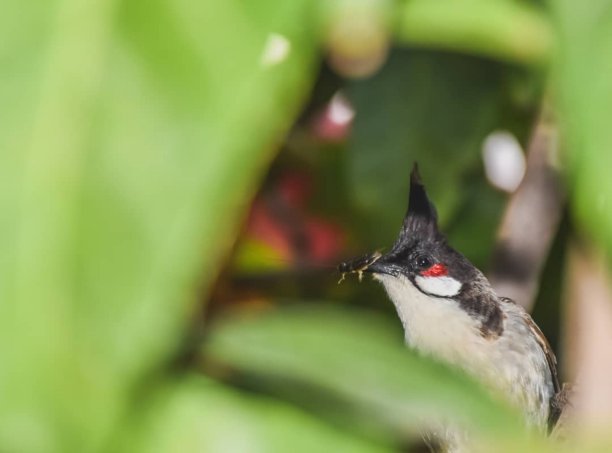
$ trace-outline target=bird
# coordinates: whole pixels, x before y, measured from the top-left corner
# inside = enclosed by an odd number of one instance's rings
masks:
[[[387,253],[376,252],[342,263],[337,267],[343,276],[347,273],[370,274],[381,283],[394,306],[403,326],[406,345],[419,353],[459,368],[492,389],[502,394],[523,413],[527,425],[543,432],[551,431],[560,414],[555,398],[560,393],[556,358],[546,338],[528,313],[511,299],[497,295],[485,275],[463,255],[452,247],[439,228],[436,209],[428,197],[415,162],[410,177],[410,187],[408,207],[398,238]],[[468,436],[456,429],[442,427],[428,434],[445,452],[471,451]]]

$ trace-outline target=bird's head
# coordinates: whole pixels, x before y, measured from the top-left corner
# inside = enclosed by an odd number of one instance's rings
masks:
[[[385,254],[373,254],[340,264],[340,272],[364,272],[373,274],[375,278],[387,286],[397,280],[408,281],[417,289],[429,297],[453,298],[461,292],[465,284],[479,279],[483,275],[464,256],[449,246],[446,239],[438,227],[436,210],[428,197],[415,163],[411,174],[409,202],[408,207],[399,236],[391,249]]]

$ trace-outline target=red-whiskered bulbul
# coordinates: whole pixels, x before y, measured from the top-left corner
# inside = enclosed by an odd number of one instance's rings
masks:
[[[383,285],[396,310],[404,328],[406,343],[418,352],[459,367],[492,388],[501,392],[524,412],[527,423],[543,430],[553,426],[560,414],[555,405],[555,397],[559,392],[555,357],[545,337],[527,312],[512,300],[497,295],[484,275],[466,258],[450,246],[438,227],[436,210],[427,195],[415,165],[411,175],[408,209],[398,238],[388,253],[375,253],[340,264],[339,269],[343,274],[348,272],[369,273]],[[434,433],[446,451],[470,451],[469,443],[457,429],[441,428]]]

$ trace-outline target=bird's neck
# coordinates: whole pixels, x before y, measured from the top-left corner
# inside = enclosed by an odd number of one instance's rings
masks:
[[[486,346],[487,341],[480,332],[481,322],[467,312],[454,300],[429,296],[416,289],[406,277],[390,277],[381,275],[377,277],[382,283],[395,306],[404,328],[406,341],[409,345],[420,352],[463,367],[480,364],[484,357],[478,350]]]

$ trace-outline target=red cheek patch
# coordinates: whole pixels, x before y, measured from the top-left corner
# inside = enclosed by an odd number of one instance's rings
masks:
[[[448,270],[444,264],[438,263],[433,265],[429,268],[425,270],[420,272],[421,275],[427,277],[438,277],[448,275]]]

